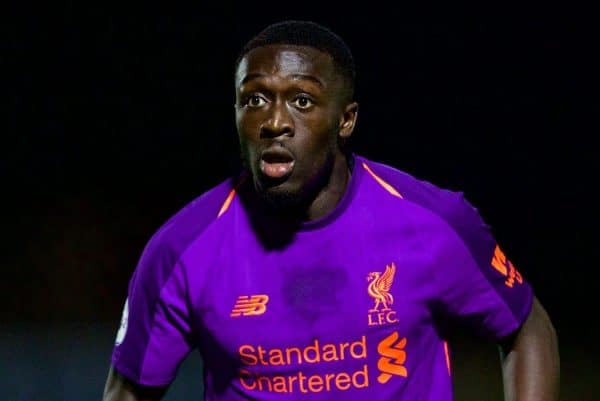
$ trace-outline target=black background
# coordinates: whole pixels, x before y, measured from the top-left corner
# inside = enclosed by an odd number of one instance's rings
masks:
[[[594,198],[598,152],[594,141],[598,131],[597,50],[598,30],[587,12],[548,6],[509,10],[485,9],[421,11],[332,6],[326,10],[282,4],[270,8],[221,2],[219,6],[130,6],[50,4],[40,7],[10,5],[2,29],[3,97],[8,109],[0,162],[3,185],[3,254],[0,314],[7,320],[2,346],[9,373],[2,386],[10,399],[78,399],[72,382],[99,396],[130,275],[147,240],[163,221],[192,199],[236,171],[239,160],[234,122],[233,63],[242,44],[267,24],[282,19],[309,19],[325,24],[344,37],[356,57],[359,118],[353,140],[355,151],[447,188],[463,191],[493,228],[498,241],[535,290],[556,325],[561,342],[564,399],[597,399],[592,394],[598,329],[595,295],[598,264],[595,229],[598,207]],[[76,346],[95,350],[94,358],[63,352]],[[22,377],[37,383],[14,384]],[[73,372],[73,364],[89,367]]]

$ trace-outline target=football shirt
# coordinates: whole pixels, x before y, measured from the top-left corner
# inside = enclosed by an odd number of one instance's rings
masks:
[[[252,180],[227,180],[190,203],[161,227],[149,242],[130,281],[122,325],[118,333],[112,359],[115,370],[142,385],[167,385],[174,379],[178,366],[190,351],[198,348],[204,361],[204,398],[209,401],[260,400],[367,400],[376,401],[453,400],[449,349],[440,329],[441,321],[461,322],[489,339],[498,340],[514,332],[528,316],[533,298],[531,289],[502,251],[476,209],[468,203],[460,192],[446,191],[401,171],[354,155],[352,175],[345,193],[333,211],[319,220],[306,222],[289,231],[269,219],[261,220],[244,194]],[[202,393],[189,398],[203,399]]]

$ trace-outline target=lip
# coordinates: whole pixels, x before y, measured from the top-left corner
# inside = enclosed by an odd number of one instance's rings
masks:
[[[295,160],[291,152],[285,148],[281,147],[273,147],[262,151],[259,163],[260,171],[267,177],[273,179],[283,179],[288,177],[293,171],[295,164]]]

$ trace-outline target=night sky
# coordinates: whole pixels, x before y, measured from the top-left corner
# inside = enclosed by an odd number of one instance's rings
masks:
[[[2,241],[4,258],[0,288],[4,296],[0,312],[12,324],[35,324],[48,327],[76,322],[117,322],[126,294],[127,281],[148,238],[167,218],[200,194],[237,171],[240,162],[234,122],[233,63],[242,44],[263,27],[282,18],[309,19],[323,23],[345,38],[356,58],[359,117],[352,144],[357,153],[394,166],[440,186],[463,191],[490,225],[505,251],[530,283],[554,320],[565,348],[592,344],[599,333],[595,307],[598,267],[596,226],[598,206],[591,193],[596,187],[598,118],[598,29],[584,15],[559,8],[500,14],[492,10],[455,10],[442,18],[399,10],[297,10],[288,5],[265,11],[221,1],[220,9],[203,6],[127,6],[50,4],[34,9],[12,5],[3,17],[2,39],[3,99],[7,110],[0,162],[4,208]]]

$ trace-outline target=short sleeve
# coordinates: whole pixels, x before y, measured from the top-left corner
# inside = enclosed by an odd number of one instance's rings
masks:
[[[500,340],[518,329],[528,316],[531,309],[533,294],[530,286],[507,257],[492,235],[491,229],[483,220],[478,211],[464,197],[461,193],[453,193],[452,200],[444,216],[452,232],[447,237],[440,240],[435,266],[439,267],[435,272],[439,301],[443,311],[451,318],[458,318],[477,331],[479,335],[496,340]]]
[[[185,275],[181,265],[177,262],[177,257],[162,240],[159,232],[146,247],[130,280],[121,325],[118,332],[112,356],[112,366],[121,374],[136,383],[149,386],[163,386],[171,383],[180,364],[192,349]]]

